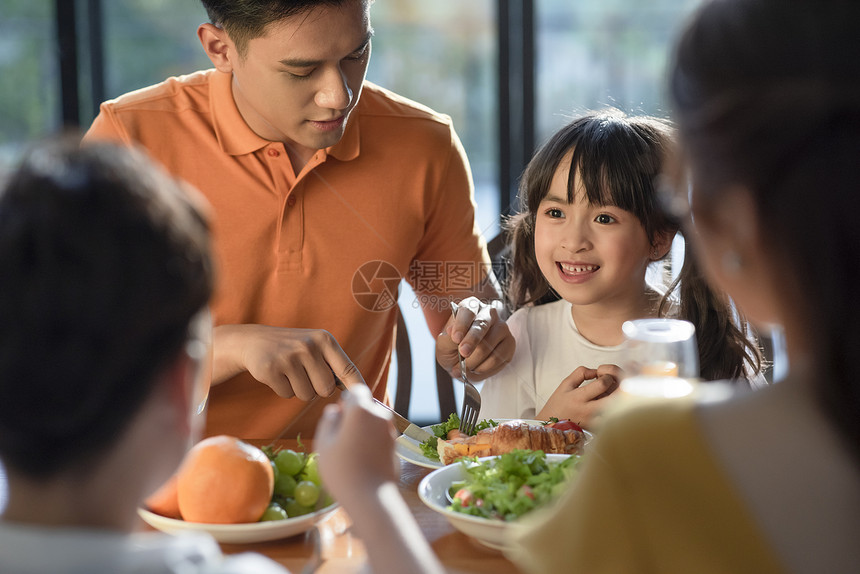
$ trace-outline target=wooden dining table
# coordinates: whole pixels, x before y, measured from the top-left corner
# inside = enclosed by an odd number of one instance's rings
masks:
[[[432,470],[401,460],[399,490],[424,535],[447,571],[455,573],[496,574],[517,574],[521,571],[499,551],[491,549],[460,533],[444,517],[424,505],[417,493],[419,482]],[[338,508],[335,512],[318,524],[321,557],[323,561],[314,572],[318,574],[347,574],[367,571],[364,542],[352,533],[350,518],[343,508]],[[314,544],[307,535],[297,536],[268,542],[244,544],[221,544],[222,550],[228,554],[243,552],[255,552],[265,555],[288,568],[294,574],[300,574],[306,566],[314,561]],[[298,448],[297,441],[293,439],[281,439],[275,442],[275,448]],[[305,451],[309,453],[312,449],[312,440],[302,439]],[[261,446],[272,441],[248,440],[248,442]]]
[[[302,574],[307,566],[317,561],[317,552],[322,561],[313,574],[349,574],[369,571],[364,542],[351,532],[351,519],[343,508],[339,508],[316,525],[319,535],[319,548],[315,549],[314,541],[306,533],[283,539],[265,542],[241,544],[220,544],[224,554],[251,552],[260,553],[285,566],[293,574]],[[431,470],[400,460],[399,491],[433,550],[447,571],[453,573],[496,574],[518,574],[522,572],[500,552],[485,546],[462,534],[450,525],[446,518],[424,505],[417,493],[418,484]],[[273,444],[277,448],[312,451],[312,440],[302,439],[303,446],[299,448],[297,439],[279,439],[273,443],[267,440],[246,440],[258,446]],[[0,466],[0,514],[6,502],[6,478]],[[141,522],[141,529],[151,528]]]

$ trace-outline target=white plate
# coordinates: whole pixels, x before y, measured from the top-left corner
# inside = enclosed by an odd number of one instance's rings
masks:
[[[395,440],[395,451],[398,457],[406,461],[421,467],[436,469],[444,466],[439,460],[431,459],[423,455],[419,442],[402,434]],[[532,424],[543,424],[543,421],[520,419],[493,419],[499,423],[508,422],[514,420],[520,420]],[[420,427],[433,434],[432,427],[443,423],[437,423],[436,425],[432,425]]]
[[[401,434],[395,441],[395,452],[399,458],[418,466],[435,469],[443,466],[441,461],[430,459],[423,455],[419,442],[411,438]],[[421,427],[432,434],[432,425]]]
[[[138,507],[138,513],[145,522],[156,529],[169,533],[180,533],[186,531],[206,532],[213,536],[218,542],[229,543],[253,543],[280,539],[304,533],[318,523],[323,521],[339,507],[336,503],[320,510],[306,515],[283,520],[238,524],[211,524],[188,522],[182,520],[167,518]]]
[[[486,546],[499,550],[505,550],[506,532],[511,523],[500,520],[494,520],[465,514],[446,509],[450,503],[447,497],[447,492],[452,483],[465,478],[465,471],[462,464],[452,464],[433,471],[423,478],[418,487],[418,494],[423,503],[431,509],[446,517],[451,525],[461,532],[473,538]],[[571,456],[564,454],[547,454],[547,461],[560,461]],[[480,457],[479,461],[490,460],[498,457]]]

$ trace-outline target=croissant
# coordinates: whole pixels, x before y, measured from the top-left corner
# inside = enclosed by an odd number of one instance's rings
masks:
[[[518,449],[541,450],[546,453],[569,454],[576,454],[580,452],[585,442],[585,434],[577,430],[561,430],[541,425],[530,424],[522,420],[506,421],[495,427],[484,429],[473,436],[467,436],[455,430],[450,432],[447,440],[438,440],[437,449],[441,462],[446,465],[463,457],[500,455]]]

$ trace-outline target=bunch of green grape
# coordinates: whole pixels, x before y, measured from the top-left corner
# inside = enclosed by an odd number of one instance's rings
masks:
[[[318,454],[314,452],[308,454],[290,449],[274,450],[270,445],[262,448],[270,460],[273,468],[275,480],[272,500],[260,520],[264,521],[279,520],[300,516],[328,506],[334,502],[322,488],[317,461]]]

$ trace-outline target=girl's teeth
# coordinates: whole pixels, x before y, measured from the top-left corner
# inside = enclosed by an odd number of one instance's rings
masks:
[[[562,263],[561,266],[564,271],[568,273],[581,273],[595,271],[598,267],[593,265],[581,266],[574,266]]]

